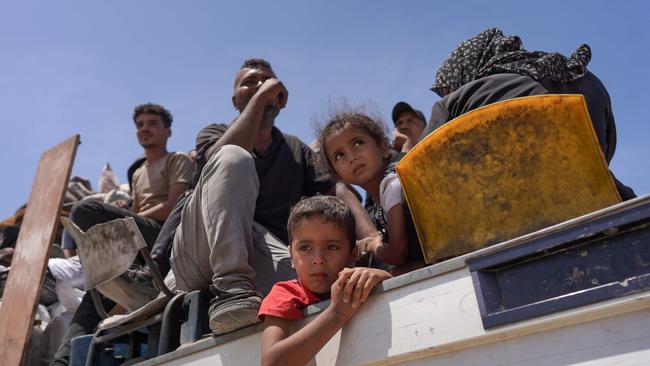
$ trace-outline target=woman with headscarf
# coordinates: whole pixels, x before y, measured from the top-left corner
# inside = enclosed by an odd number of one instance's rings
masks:
[[[609,96],[601,81],[586,68],[591,58],[591,51],[588,45],[583,44],[568,58],[560,54],[525,50],[519,36],[504,36],[500,29],[492,28],[484,31],[460,44],[450,55],[437,72],[436,79],[431,89],[443,98],[434,104],[429,123],[422,135],[423,137],[450,120],[476,108],[503,100],[532,95],[549,94],[582,94],[585,98],[595,131],[601,148],[608,164],[613,157],[616,145],[616,129]],[[633,190],[614,178],[621,197],[625,200],[636,197]]]

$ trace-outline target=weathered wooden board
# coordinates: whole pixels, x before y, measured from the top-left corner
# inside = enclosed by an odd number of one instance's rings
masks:
[[[32,328],[33,319],[42,285],[49,252],[59,220],[59,213],[79,141],[79,135],[75,135],[60,144],[42,153],[28,202],[28,208],[18,238],[10,272],[5,289],[0,310],[0,360],[4,366],[20,365],[25,355],[28,341]]]

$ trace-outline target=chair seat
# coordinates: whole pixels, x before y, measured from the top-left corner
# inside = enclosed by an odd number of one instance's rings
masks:
[[[139,308],[146,305],[157,297],[160,292],[151,285],[148,286],[143,284],[139,284],[129,280],[125,274],[123,274],[103,284],[97,286],[97,290],[113,301],[121,305],[130,311],[134,311]]]
[[[110,316],[102,321],[98,326],[98,330],[106,330],[120,326],[141,321],[163,312],[167,304],[170,300],[170,298],[166,296],[160,296],[134,311],[128,314]]]

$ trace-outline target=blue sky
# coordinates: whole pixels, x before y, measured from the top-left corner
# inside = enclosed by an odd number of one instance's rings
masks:
[[[314,3],[302,1],[246,2],[239,4],[211,1],[4,1],[0,2],[0,122],[2,141],[0,145],[0,198],[0,218],[11,215],[18,206],[27,201],[40,153],[77,132],[82,140],[72,173],[89,178],[95,189],[103,164],[108,160],[124,182],[127,167],[143,151],[136,141],[131,116],[134,105],[150,101],[164,104],[174,115],[173,135],[169,142],[169,150],[191,150],[197,132],[210,122],[228,122],[237,115],[230,101],[234,74],[244,58],[263,57],[269,59],[290,92],[287,108],[279,116],[276,125],[308,142],[313,139],[312,119],[328,111],[329,101],[344,98],[353,103],[367,103],[383,114],[388,122],[393,104],[404,99],[427,114],[438,97],[428,89],[440,64],[458,43],[488,27],[501,27],[506,34],[519,34],[528,50],[557,51],[568,55],[583,42],[592,46],[593,58],[588,68],[600,77],[609,90],[617,123],[618,145],[611,167],[620,180],[633,187],[638,194],[650,193],[650,155],[649,90],[650,28],[647,24],[648,4],[641,1],[559,1],[529,2],[331,1]]]

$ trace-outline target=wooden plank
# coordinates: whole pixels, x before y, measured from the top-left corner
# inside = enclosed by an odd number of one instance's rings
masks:
[[[43,284],[48,255],[59,220],[61,206],[79,141],[79,135],[75,135],[42,154],[30,194],[26,214],[18,238],[10,272],[5,289],[0,310],[0,359],[3,365],[20,365],[24,359],[41,288]]]

